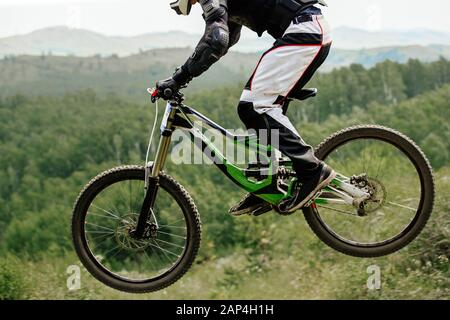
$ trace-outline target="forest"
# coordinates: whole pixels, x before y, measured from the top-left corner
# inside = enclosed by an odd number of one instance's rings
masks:
[[[388,257],[372,259],[358,259],[345,256],[327,247],[310,231],[301,214],[283,218],[273,212],[257,217],[234,218],[228,215],[228,209],[242,197],[243,191],[239,190],[212,166],[178,165],[169,162],[164,170],[175,178],[190,192],[196,203],[203,222],[202,245],[195,265],[182,279],[172,286],[159,292],[140,296],[122,293],[104,286],[83,270],[81,278],[81,289],[70,291],[66,285],[68,266],[81,265],[74,252],[70,232],[70,221],[73,204],[83,186],[100,171],[123,164],[143,164],[146,150],[149,130],[153,120],[154,108],[149,99],[130,99],[127,87],[110,95],[99,85],[58,95],[28,95],[26,89],[15,88],[16,93],[0,95],[0,245],[0,299],[137,299],[372,299],[447,299],[450,295],[450,195],[450,62],[443,58],[430,64],[411,59],[405,65],[387,61],[368,69],[356,64],[317,75],[308,86],[319,88],[318,98],[292,104],[288,114],[306,141],[314,146],[334,132],[354,124],[378,124],[394,128],[411,137],[422,149],[430,160],[436,175],[437,197],[432,217],[422,234],[408,247]],[[244,83],[244,78],[242,83],[193,91],[185,90],[186,102],[226,128],[243,128],[236,112],[237,100]],[[367,268],[370,264],[382,267],[382,290],[369,291],[366,286]]]

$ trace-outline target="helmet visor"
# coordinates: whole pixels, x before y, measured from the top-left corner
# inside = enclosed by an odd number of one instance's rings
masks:
[[[191,0],[178,0],[176,1],[171,3],[170,5],[172,9],[176,11],[178,15],[189,15],[192,6],[191,4]]]

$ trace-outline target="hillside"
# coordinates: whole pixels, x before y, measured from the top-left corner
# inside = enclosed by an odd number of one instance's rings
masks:
[[[40,57],[28,56],[22,56],[0,60],[0,94],[13,94],[17,92],[35,95],[40,94],[59,95],[76,90],[94,88],[101,94],[116,94],[142,100],[145,96],[145,88],[154,85],[157,80],[165,79],[172,74],[176,67],[182,64],[191,53],[189,47],[179,49],[157,49],[122,58],[115,56],[106,58],[96,57],[89,58],[44,56]],[[243,53],[230,53],[208,71],[205,75],[192,82],[190,88],[194,91],[217,87],[243,81],[249,76],[257,61],[257,56]]]
[[[414,138],[430,158],[436,171],[437,199],[432,218],[421,236],[405,249],[387,257],[367,260],[347,257],[332,250],[316,238],[300,215],[283,217],[270,213],[257,218],[249,217],[233,218],[226,214],[227,210],[243,193],[212,167],[167,164],[166,170],[186,187],[194,197],[203,221],[203,244],[194,266],[178,283],[164,290],[143,296],[125,294],[105,287],[82,269],[82,286],[80,290],[68,291],[66,287],[67,266],[80,264],[73,251],[69,230],[72,205],[81,187],[100,171],[120,164],[141,163],[146,144],[148,125],[152,112],[145,106],[110,97],[100,98],[91,91],[69,94],[61,98],[51,97],[32,98],[21,96],[0,99],[0,118],[9,120],[0,123],[0,200],[0,299],[146,299],[381,299],[447,299],[450,293],[449,278],[449,223],[450,201],[448,197],[450,148],[448,104],[450,89],[447,85],[439,90],[429,90],[424,94],[400,103],[383,104],[366,102],[372,106],[365,110],[355,110],[351,117],[336,113],[325,123],[303,122],[294,111],[290,115],[310,143],[316,144],[326,136],[343,127],[357,123],[377,123],[391,126]],[[213,93],[198,93],[188,100],[195,105],[205,104],[200,110],[226,126],[239,126],[239,120],[228,98],[236,89],[224,88]],[[372,291],[366,289],[367,267],[375,264],[382,268],[382,290]]]
[[[449,54],[445,46],[362,49],[357,51],[335,49],[322,72],[316,75],[308,86],[320,88],[317,98],[291,104],[288,115],[305,140],[315,146],[332,133],[355,124],[377,124],[391,127],[409,136],[426,154],[435,172],[436,200],[431,218],[420,236],[404,249],[389,256],[372,259],[353,258],[334,251],[316,237],[301,214],[283,217],[271,212],[259,217],[232,217],[226,212],[245,194],[211,165],[177,165],[168,157],[164,170],[182,184],[193,197],[202,220],[202,242],[196,262],[184,277],[166,289],[146,295],[130,295],[106,287],[81,268],[81,289],[70,291],[67,287],[68,267],[82,266],[74,251],[70,230],[73,204],[84,185],[100,172],[116,166],[144,163],[149,131],[155,112],[145,89],[166,76],[190,54],[191,50],[187,46],[177,49],[158,48],[123,57],[115,55],[82,57],[46,55],[9,56],[0,61],[0,222],[0,299],[352,299],[447,299],[450,295],[450,122],[450,61],[436,54]],[[185,90],[186,102],[226,128],[243,127],[236,111],[236,105],[243,85],[257,62],[259,54],[232,52]],[[378,167],[387,171],[376,177],[388,186],[389,196],[404,193],[412,197],[406,171],[397,165],[395,156],[383,152]],[[366,145],[358,153],[349,153],[353,161],[342,161],[353,170],[365,171]],[[369,290],[367,267],[380,266],[382,286],[380,290]],[[388,221],[385,213],[379,212],[365,220],[360,220],[368,232],[379,221]],[[353,231],[345,214],[336,218]],[[154,159],[156,141],[149,156]],[[394,223],[402,211],[394,211]],[[413,51],[417,59],[408,60]],[[377,148],[368,148],[377,155]],[[369,162],[375,157],[369,152]]]
[[[153,86],[156,81],[166,78],[171,75],[175,68],[184,62],[191,53],[191,49],[186,47],[177,49],[154,49],[134,55],[121,58],[115,55],[107,57],[69,57],[47,56],[28,56],[8,57],[0,61],[0,95],[8,95],[19,93],[30,95],[59,95],[76,90],[92,88],[100,95],[106,95],[113,94],[135,100],[143,101],[146,97],[145,90],[148,86]],[[450,57],[448,48],[440,47],[426,48],[411,46],[413,47],[372,49],[357,51],[341,51],[334,48],[328,59],[319,71],[323,73],[354,63],[358,63],[367,68],[374,66],[388,58],[394,61],[405,62],[410,58],[416,58],[426,62],[439,60],[440,54]],[[260,54],[231,52],[201,77],[197,78],[190,84],[189,89],[193,92],[225,86],[245,83],[256,65]]]
[[[325,70],[329,71],[330,69],[345,66],[352,64],[360,64],[366,67],[371,67],[385,60],[389,60],[401,63],[405,63],[410,59],[417,59],[423,62],[430,62],[438,60],[441,57],[450,58],[450,46],[434,45],[427,46],[411,45],[406,46],[386,47],[353,50],[346,50],[334,49],[328,59]]]

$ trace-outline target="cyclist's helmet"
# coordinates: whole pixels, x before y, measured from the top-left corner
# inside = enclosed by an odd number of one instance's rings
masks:
[[[192,6],[191,1],[192,0],[178,0],[176,1],[171,3],[170,5],[172,9],[176,11],[178,15],[189,15]]]

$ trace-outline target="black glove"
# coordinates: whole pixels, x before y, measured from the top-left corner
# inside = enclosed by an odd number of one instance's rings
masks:
[[[156,88],[158,89],[158,93],[160,97],[167,100],[172,98],[175,93],[177,93],[180,88],[188,83],[192,78],[186,70],[182,67],[181,67],[176,69],[176,70],[172,77],[165,80],[158,81],[156,84]]]
[[[172,78],[167,78],[169,79],[158,81],[156,84],[156,89],[157,87],[159,97],[164,98],[162,99],[168,100],[172,98],[175,93],[179,91],[180,85]]]

